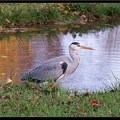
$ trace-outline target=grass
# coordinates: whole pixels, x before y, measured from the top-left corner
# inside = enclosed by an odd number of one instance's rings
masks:
[[[114,91],[102,93],[98,92],[99,93],[91,93],[85,92],[87,93],[79,94],[76,90],[71,93],[67,90],[63,89],[59,86],[49,90],[45,87],[43,89],[35,84],[34,84],[27,81],[20,85],[14,85],[11,83],[4,85],[1,84],[0,91],[0,116],[3,117],[34,117],[75,117],[73,116],[80,117],[119,117],[120,113],[120,103],[119,105],[120,97],[120,91],[119,89]]]
[[[0,6],[0,26],[3,27],[21,27],[30,26],[48,23],[53,23],[58,22],[67,23],[73,21],[79,21],[81,15],[86,15],[88,21],[91,20],[104,20],[119,17],[120,15],[120,10],[119,3],[73,3],[69,4],[61,3],[15,3],[9,4],[5,3],[1,3]]]
[[[91,93],[87,92],[80,95],[76,90],[72,93],[68,90],[61,89],[59,86],[49,91],[46,86],[43,88],[38,87],[36,84],[28,83],[30,82],[26,82],[21,85],[13,85],[12,83],[5,85],[0,84],[0,116],[3,117],[28,117],[26,116],[33,117],[72,117],[76,116],[77,117],[120,117],[120,103],[119,105],[120,97],[120,89],[114,89],[117,88],[113,85],[114,90],[108,91],[104,93]],[[14,3],[10,5],[8,4],[0,4],[0,15],[1,13],[0,22],[0,26],[5,27],[14,27],[29,26],[38,24],[42,24],[59,21],[60,22],[68,22],[75,21],[79,20],[80,15],[85,14],[89,16],[89,18],[94,20],[107,19],[118,17],[120,13],[119,3],[97,3],[95,4],[81,3],[65,5],[59,4],[53,5],[55,4],[41,3],[31,3]],[[80,29],[84,29],[84,33],[89,29],[86,27],[79,29],[79,26],[75,28],[74,24],[72,26],[73,29],[69,29],[69,27],[67,27],[66,31],[75,32],[73,31],[79,30],[76,32],[81,33]],[[103,22],[102,26],[104,31],[105,24]],[[64,31],[64,25],[63,28],[57,28]],[[93,29],[93,25],[91,29],[89,30]],[[100,28],[95,28],[98,29]]]

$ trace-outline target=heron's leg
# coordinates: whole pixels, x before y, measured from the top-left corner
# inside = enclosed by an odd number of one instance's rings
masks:
[[[65,74],[62,74],[56,81],[57,84],[61,82],[65,76]]]

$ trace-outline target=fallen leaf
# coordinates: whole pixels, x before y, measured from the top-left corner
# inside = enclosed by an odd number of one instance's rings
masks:
[[[90,104],[97,103],[97,100],[95,99],[93,100],[92,101],[91,99]]]
[[[99,100],[93,99],[95,100],[91,100],[90,103],[92,105],[95,107],[97,107],[101,106],[101,102]]]
[[[72,12],[72,16],[74,16],[76,12]]]
[[[40,9],[36,8],[36,12],[39,12],[39,10]]]
[[[55,93],[53,96],[53,98],[57,98],[58,94],[59,93]]]
[[[11,97],[6,95],[7,96],[2,95],[4,96],[0,96],[1,99],[9,99]]]
[[[74,92],[72,95],[72,93],[68,96],[71,97],[75,97],[75,96]]]
[[[62,12],[64,13],[62,14],[67,14],[68,12],[68,10],[66,10]]]
[[[71,7],[67,6],[68,10],[70,10],[70,8]]]
[[[76,116],[77,116],[78,113],[77,112],[73,112],[73,115]]]
[[[66,27],[64,28],[59,28],[60,31],[64,31],[69,29]]]
[[[83,112],[86,113],[87,111],[87,109],[85,108],[83,108]]]
[[[48,90],[53,88],[57,86],[57,84],[55,83],[53,84],[51,84],[48,88]]]
[[[88,96],[90,94],[87,92],[83,95]]]
[[[5,80],[5,84],[7,84],[11,82],[13,82],[9,77]]]
[[[11,22],[6,18],[5,20],[9,23]]]
[[[78,21],[80,22],[75,22],[74,25],[82,25],[87,24],[87,23],[83,21]]]
[[[50,105],[53,106],[55,104],[52,102],[50,102]]]
[[[80,106],[77,106],[77,110],[80,110]]]
[[[41,92],[42,88],[43,87],[37,86],[33,89],[38,90],[40,90]]]
[[[8,110],[9,107],[8,106],[4,106],[4,110]]]
[[[62,24],[62,22],[57,22],[59,21],[55,22],[53,23],[55,24]]]
[[[50,8],[50,12],[52,13],[53,12],[53,8]]]
[[[72,16],[77,15],[79,15],[79,11],[74,11],[73,13],[72,11]]]

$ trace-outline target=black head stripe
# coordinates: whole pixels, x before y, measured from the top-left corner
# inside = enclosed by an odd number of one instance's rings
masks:
[[[74,43],[70,43],[76,45],[80,43],[77,42],[72,42]]]
[[[81,43],[77,42],[73,42],[73,43],[70,44],[72,45],[79,45]]]
[[[64,74],[67,68],[68,64],[65,62],[64,62],[60,65],[62,65],[63,73]]]

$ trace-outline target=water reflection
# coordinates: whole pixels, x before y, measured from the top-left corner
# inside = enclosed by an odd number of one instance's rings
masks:
[[[119,77],[120,69],[120,34],[119,36],[120,30],[120,26],[116,26],[118,27],[109,28],[104,30],[96,31],[93,30],[88,33],[85,33],[80,36],[80,33],[73,31],[74,32],[69,32],[63,33],[65,32],[58,33],[52,38],[46,37],[45,35],[41,35],[40,32],[36,33],[32,35],[27,33],[27,37],[22,36],[22,33],[14,35],[9,35],[9,41],[7,38],[3,38],[0,42],[0,81],[4,81],[9,76],[13,79],[15,84],[20,84],[20,78],[22,74],[31,69],[37,66],[44,61],[50,58],[55,57],[61,55],[65,55],[69,57],[69,54],[68,47],[71,42],[77,41],[84,45],[89,46],[95,49],[94,51],[85,50],[77,51],[80,56],[80,65],[76,71],[71,75],[66,78],[62,83],[62,86],[71,89],[76,89],[80,91],[88,90],[95,91],[102,91],[107,88],[105,87],[107,86],[111,86],[111,84],[115,83],[115,79],[112,74],[113,71],[114,75]],[[54,30],[54,28],[50,33],[52,32],[53,34]]]
[[[59,39],[59,35],[58,38],[56,40],[50,41],[45,37],[38,37],[40,36],[33,37],[28,41],[25,40],[27,39],[18,40],[16,37],[12,36],[10,37],[10,41],[5,40],[1,41],[0,48],[1,51],[0,52],[1,57],[0,62],[1,67],[0,68],[0,82],[8,78],[6,77],[10,77],[14,82],[19,84],[20,82],[20,78],[22,74],[28,70],[33,68],[40,64],[42,62],[48,59],[62,54],[61,49],[61,44]]]
[[[96,49],[92,52],[90,51],[83,50],[79,52],[79,53],[81,57],[81,63],[79,67],[75,73],[66,79],[67,80],[62,83],[64,83],[63,86],[68,87],[66,88],[72,89],[75,87],[81,91],[83,90],[100,91],[98,90],[105,91],[103,90],[107,87],[106,86],[112,87],[111,84],[112,83],[113,85],[116,81],[112,73],[117,76],[119,75],[120,71],[120,65],[119,67],[120,61],[120,38],[119,40],[120,35],[118,34],[120,31],[120,26],[116,27],[111,29],[112,28],[110,28],[105,31],[101,31],[96,33],[83,34],[80,38],[78,34],[74,40],[74,41],[78,41],[81,43],[92,47]],[[70,34],[65,35],[62,40],[64,46],[65,42],[66,44],[65,40],[69,38],[70,42],[69,40],[70,44],[73,40],[71,35],[70,37]],[[65,53],[67,52],[65,48]],[[74,75],[77,74],[77,76]]]

